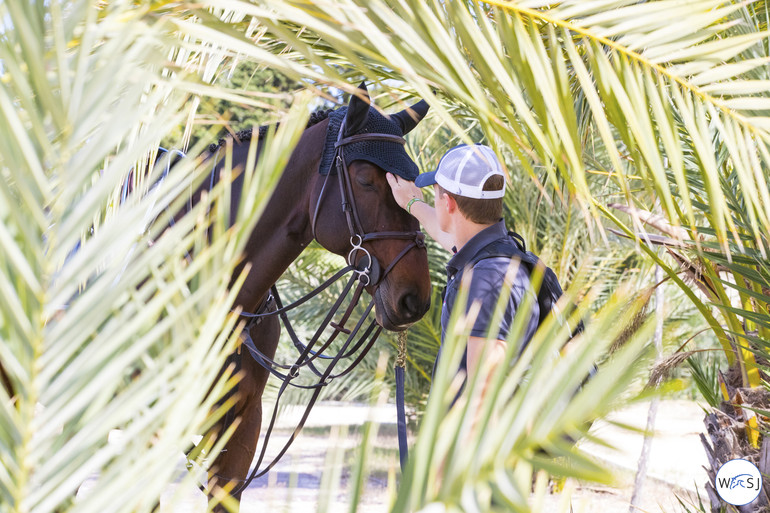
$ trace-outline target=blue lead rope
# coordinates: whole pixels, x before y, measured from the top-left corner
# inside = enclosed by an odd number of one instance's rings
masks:
[[[408,458],[408,450],[407,433],[405,413],[404,394],[405,368],[396,366],[395,370],[396,386],[397,425],[398,431],[399,455],[402,474],[405,470]]]
[[[398,355],[395,366],[396,390],[397,425],[400,465],[403,474],[407,465],[408,457],[408,452],[407,429],[405,411],[405,370],[406,348],[406,333],[405,331],[398,334]]]

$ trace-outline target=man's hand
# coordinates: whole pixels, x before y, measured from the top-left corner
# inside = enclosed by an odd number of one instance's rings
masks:
[[[396,176],[390,173],[386,173],[386,178],[391,188],[394,197],[398,205],[407,210],[409,203],[412,202],[412,206],[407,211],[418,220],[427,233],[445,249],[450,252],[456,244],[455,237],[451,234],[443,231],[440,227],[435,208],[424,201],[422,190],[412,182]],[[414,199],[419,200],[411,202]]]
[[[421,189],[412,182],[401,178],[391,173],[387,173],[386,178],[391,188],[394,197],[398,205],[405,209],[410,200],[417,198],[423,201],[423,194]]]

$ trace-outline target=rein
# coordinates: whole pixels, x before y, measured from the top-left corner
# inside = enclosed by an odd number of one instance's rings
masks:
[[[256,465],[246,480],[242,480],[230,494],[235,495],[246,489],[253,480],[266,474],[282,457],[302,429],[323,388],[333,380],[347,375],[363,360],[382,331],[382,327],[372,320],[355,343],[354,342],[374,306],[374,298],[370,301],[363,314],[351,331],[345,325],[359,301],[364,288],[371,286],[376,290],[395,265],[413,248],[425,249],[424,234],[420,231],[405,232],[395,231],[365,232],[361,222],[344,153],[345,145],[363,141],[378,141],[406,143],[402,137],[390,134],[375,133],[359,134],[343,138],[344,121],[336,141],[334,159],[341,196],[341,204],[350,234],[350,250],[347,256],[348,265],[311,292],[288,306],[282,305],[277,288],[273,285],[267,298],[255,313],[239,313],[248,320],[242,332],[243,345],[260,365],[282,381],[270,421]],[[272,432],[275,426],[280,399],[289,385],[299,388],[313,390],[310,400],[297,426],[279,453],[264,469],[260,470]],[[352,273],[342,292],[307,344],[302,343],[290,323],[287,312],[308,301],[352,271]],[[280,317],[299,355],[293,364],[281,364],[268,357],[257,348],[250,335],[250,329],[272,315]],[[410,241],[383,271],[379,262],[364,246],[367,242],[393,239]],[[307,367],[318,378],[315,383],[308,385],[293,383],[303,367]],[[330,172],[326,176],[314,211],[311,228],[316,239],[316,225]],[[341,332],[347,336],[338,353],[332,356],[323,354]],[[331,321],[352,289],[354,293],[339,322]],[[340,372],[333,374],[333,370],[341,360],[351,358],[358,352],[356,359]],[[335,330],[319,348],[313,350],[328,325]],[[317,368],[321,360],[329,362],[323,370]],[[213,475],[233,482],[225,476]],[[359,251],[364,254],[356,261]],[[359,284],[353,289],[356,280]]]

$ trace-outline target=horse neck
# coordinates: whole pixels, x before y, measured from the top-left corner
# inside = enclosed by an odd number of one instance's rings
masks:
[[[247,243],[244,256],[244,264],[251,264],[251,269],[236,299],[236,304],[242,306],[245,311],[254,311],[263,301],[271,287],[312,240],[310,199],[320,177],[318,169],[324,144],[328,119],[305,130],[293,152],[283,173]]]

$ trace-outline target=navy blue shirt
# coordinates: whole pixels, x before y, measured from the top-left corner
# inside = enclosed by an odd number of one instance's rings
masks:
[[[466,314],[475,301],[480,303],[480,308],[470,333],[471,336],[484,337],[490,336],[502,340],[507,339],[516,311],[522,303],[526,294],[532,294],[534,301],[523,339],[519,344],[521,348],[525,347],[537,329],[539,316],[539,311],[536,295],[531,286],[528,270],[525,265],[519,265],[513,281],[505,312],[499,324],[490,330],[490,323],[509,268],[512,262],[510,258],[502,257],[494,257],[481,260],[473,267],[467,303],[464,307]],[[504,221],[500,221],[481,231],[468,241],[446,264],[447,284],[442,306],[441,323],[441,340],[443,345],[445,334],[455,302],[465,269],[477,253],[489,244],[499,239],[509,237]],[[462,360],[459,370],[465,371],[467,367],[467,351]]]

